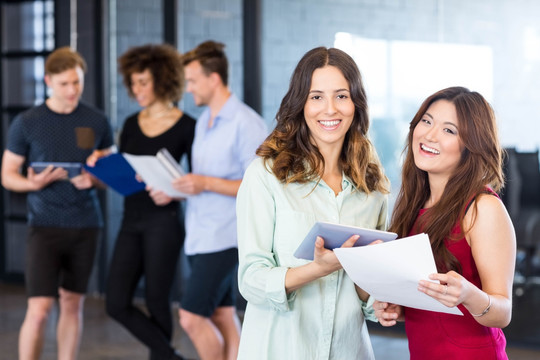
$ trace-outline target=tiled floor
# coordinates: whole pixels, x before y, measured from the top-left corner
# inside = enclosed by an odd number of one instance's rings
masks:
[[[148,356],[146,349],[141,345],[125,330],[105,315],[104,310],[103,299],[91,296],[86,300],[85,313],[85,327],[79,360],[147,360]],[[24,315],[25,307],[24,289],[20,286],[0,284],[0,360],[16,360],[16,352],[18,331]],[[531,312],[516,316],[508,329],[507,336],[509,340],[508,353],[511,360],[535,360],[540,359],[540,331],[538,318],[540,313],[531,307]],[[409,358],[406,339],[400,329],[390,330],[370,325],[370,333],[377,360],[400,360]],[[174,346],[190,359],[197,359],[196,353],[188,338],[183,334],[178,325],[175,314],[175,325]],[[54,321],[50,320],[47,332],[47,339],[42,360],[55,360]],[[527,309],[533,304],[540,305],[540,287],[525,293],[524,297],[519,298],[515,303],[520,309]]]

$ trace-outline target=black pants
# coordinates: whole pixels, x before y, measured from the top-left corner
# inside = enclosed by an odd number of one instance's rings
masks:
[[[170,302],[170,292],[175,274],[176,267],[184,237],[184,229],[180,222],[176,211],[161,211],[153,214],[126,214],[123,219],[121,228],[116,243],[109,270],[106,293],[106,310],[109,315],[129,330],[132,334],[149,348],[153,359],[170,357],[174,351],[170,344],[173,330]],[[133,304],[133,299],[138,283],[143,276],[145,280],[145,301],[149,316]]]

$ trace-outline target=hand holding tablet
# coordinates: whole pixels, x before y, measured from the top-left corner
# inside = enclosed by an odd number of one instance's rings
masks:
[[[62,168],[67,171],[69,179],[81,174],[82,167],[82,163],[72,162],[32,162],[28,165],[33,168],[36,174],[41,172],[49,166],[53,165],[53,168]]]
[[[306,236],[295,252],[294,256],[302,259],[313,260],[314,249],[317,236],[323,237],[325,248],[332,250],[341,247],[342,244],[353,235],[359,235],[360,237],[357,241],[354,246],[365,246],[376,240],[389,241],[393,240],[397,238],[397,234],[395,233],[371,229],[325,222],[317,222]]]

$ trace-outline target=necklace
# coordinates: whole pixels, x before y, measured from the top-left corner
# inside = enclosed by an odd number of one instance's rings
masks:
[[[168,113],[173,107],[172,103],[168,105],[163,109],[153,114],[150,114],[150,112],[148,108],[145,109],[145,114],[147,118],[159,118]]]

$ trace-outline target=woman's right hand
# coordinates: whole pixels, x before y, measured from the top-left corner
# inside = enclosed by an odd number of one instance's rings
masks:
[[[404,321],[404,315],[402,306],[385,302],[381,302],[377,300],[374,301],[373,307],[375,311],[375,315],[379,321],[380,325],[387,327],[396,325],[397,321]]]
[[[94,167],[97,161],[101,158],[106,156],[110,154],[112,152],[108,149],[102,150],[95,149],[92,153],[86,160],[86,164],[91,167]]]
[[[163,206],[168,205],[172,201],[175,200],[162,191],[155,189],[150,186],[146,186],[146,190],[153,201],[157,206]]]

